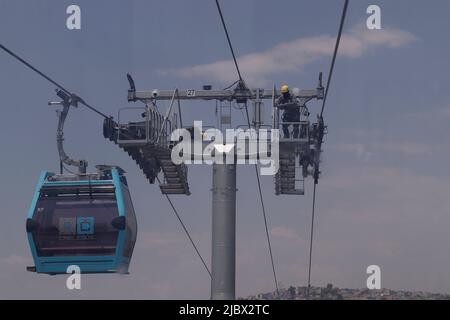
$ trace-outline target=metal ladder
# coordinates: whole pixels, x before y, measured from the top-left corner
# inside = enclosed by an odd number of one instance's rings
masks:
[[[174,164],[171,159],[171,152],[164,149],[156,150],[156,158],[163,172],[164,176],[164,182],[160,186],[161,192],[164,194],[181,194],[190,195],[189,186],[187,180],[187,167],[185,164],[177,165]]]
[[[285,144],[280,144],[280,155],[279,162],[280,166],[278,171],[275,176],[275,195],[304,195],[304,179],[300,179],[296,178],[296,172],[298,168],[296,165],[297,159],[295,152],[295,145],[287,143]]]

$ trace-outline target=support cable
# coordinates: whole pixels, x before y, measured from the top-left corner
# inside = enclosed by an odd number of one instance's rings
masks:
[[[169,203],[173,211],[181,225],[184,231],[192,245],[197,254],[210,277],[211,277],[211,273],[205,261],[200,253],[187,228],[180,216],[171,199],[166,193],[165,196]],[[161,181],[158,176],[157,178],[156,176],[157,181],[161,186]]]
[[[256,175],[259,194],[262,210],[264,222],[265,230],[270,258],[273,274],[275,285],[276,290],[278,298],[280,298],[280,296],[275,266],[273,254],[268,226],[267,218],[263,197],[260,179],[258,172],[258,168],[257,164],[254,165],[255,171],[255,175]],[[247,103],[245,103],[245,108],[247,120],[249,128],[250,128],[250,123],[248,110]]]
[[[334,51],[330,68],[329,75],[327,81],[326,89],[322,105],[320,116],[320,120],[323,121],[323,115],[327,100],[329,90],[336,60],[338,52],[346,17],[349,1],[350,0],[345,0],[340,22],[338,33],[336,40]],[[312,214],[310,235],[309,258],[308,277],[307,298],[309,298],[311,282],[312,257],[313,249],[314,222],[315,216],[316,189],[319,180],[315,177],[313,193],[312,210]],[[320,139],[317,152],[321,153],[321,149],[323,134],[320,134]]]
[[[307,293],[306,297],[309,298],[310,290],[311,269],[312,262],[313,242],[314,226],[315,210],[316,192],[316,188],[317,184],[315,183],[314,182],[313,192],[312,213],[311,225],[310,236],[309,257],[308,279]]]
[[[330,86],[333,73],[336,59],[338,52],[342,34],[343,29],[346,17],[347,10],[348,8],[349,0],[345,0],[344,6],[341,17],[339,29],[338,34],[336,41],[333,55],[328,78],[327,81],[326,89],[322,105],[320,116],[321,118],[323,115],[324,110],[327,100],[327,98]]]
[[[237,61],[234,51],[231,41],[225,22],[220,5],[218,0],[216,0],[216,3],[217,7],[221,20],[227,39],[230,50],[231,51],[234,62],[239,78],[240,81],[243,82],[243,79],[241,75],[239,67]]]
[[[39,70],[19,56],[9,49],[4,46],[5,45],[0,44],[0,48],[20,62],[32,70],[51,83],[69,95],[74,96],[76,96],[57,82]],[[86,102],[82,99],[76,95],[77,101],[92,111],[103,117],[107,119],[108,119],[112,118],[103,113]]]

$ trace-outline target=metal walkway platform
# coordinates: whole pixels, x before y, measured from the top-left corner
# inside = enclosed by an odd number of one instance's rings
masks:
[[[151,184],[155,183],[158,174],[162,171],[164,177],[160,187],[162,194],[179,194],[190,195],[189,186],[187,180],[187,168],[185,164],[175,165],[171,159],[171,151],[165,135],[161,140],[160,130],[159,126],[162,124],[170,124],[170,122],[164,122],[154,118],[160,116],[155,113],[149,113],[147,120],[140,122],[134,122],[127,124],[118,124],[110,119],[105,119],[103,129],[104,137],[115,143],[132,157],[143,172]],[[140,128],[144,130],[135,129]]]

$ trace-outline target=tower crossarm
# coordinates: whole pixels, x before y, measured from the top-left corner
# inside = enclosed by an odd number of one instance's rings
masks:
[[[184,90],[180,90],[176,98],[180,100],[204,100],[235,101],[252,100],[257,99],[257,93],[258,89],[238,90],[206,90],[202,89],[198,90],[194,89],[186,89]],[[133,102],[140,101],[146,103],[150,101],[156,101],[171,100],[173,96],[173,90],[160,90],[157,89],[149,91],[138,91],[130,90],[128,93],[128,101]],[[323,88],[316,88],[318,89],[306,90],[299,90],[297,96],[299,99],[308,101],[315,98],[319,99],[323,99]],[[260,95],[260,99],[272,99],[273,97],[278,98],[281,94],[279,90],[267,89],[259,89]]]

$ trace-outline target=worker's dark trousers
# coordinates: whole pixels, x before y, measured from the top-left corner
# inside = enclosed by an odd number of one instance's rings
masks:
[[[298,140],[299,136],[299,124],[295,124],[300,122],[300,112],[286,112],[283,116],[282,118],[283,122],[293,122],[294,124],[283,124],[283,130],[284,138],[290,138],[289,130],[289,126],[292,125],[293,127],[293,138]]]
[[[290,138],[289,126],[291,126],[288,124],[283,124],[283,130],[284,138]],[[293,124],[293,129],[294,127],[293,134],[293,138],[296,139],[299,137],[299,124]]]

